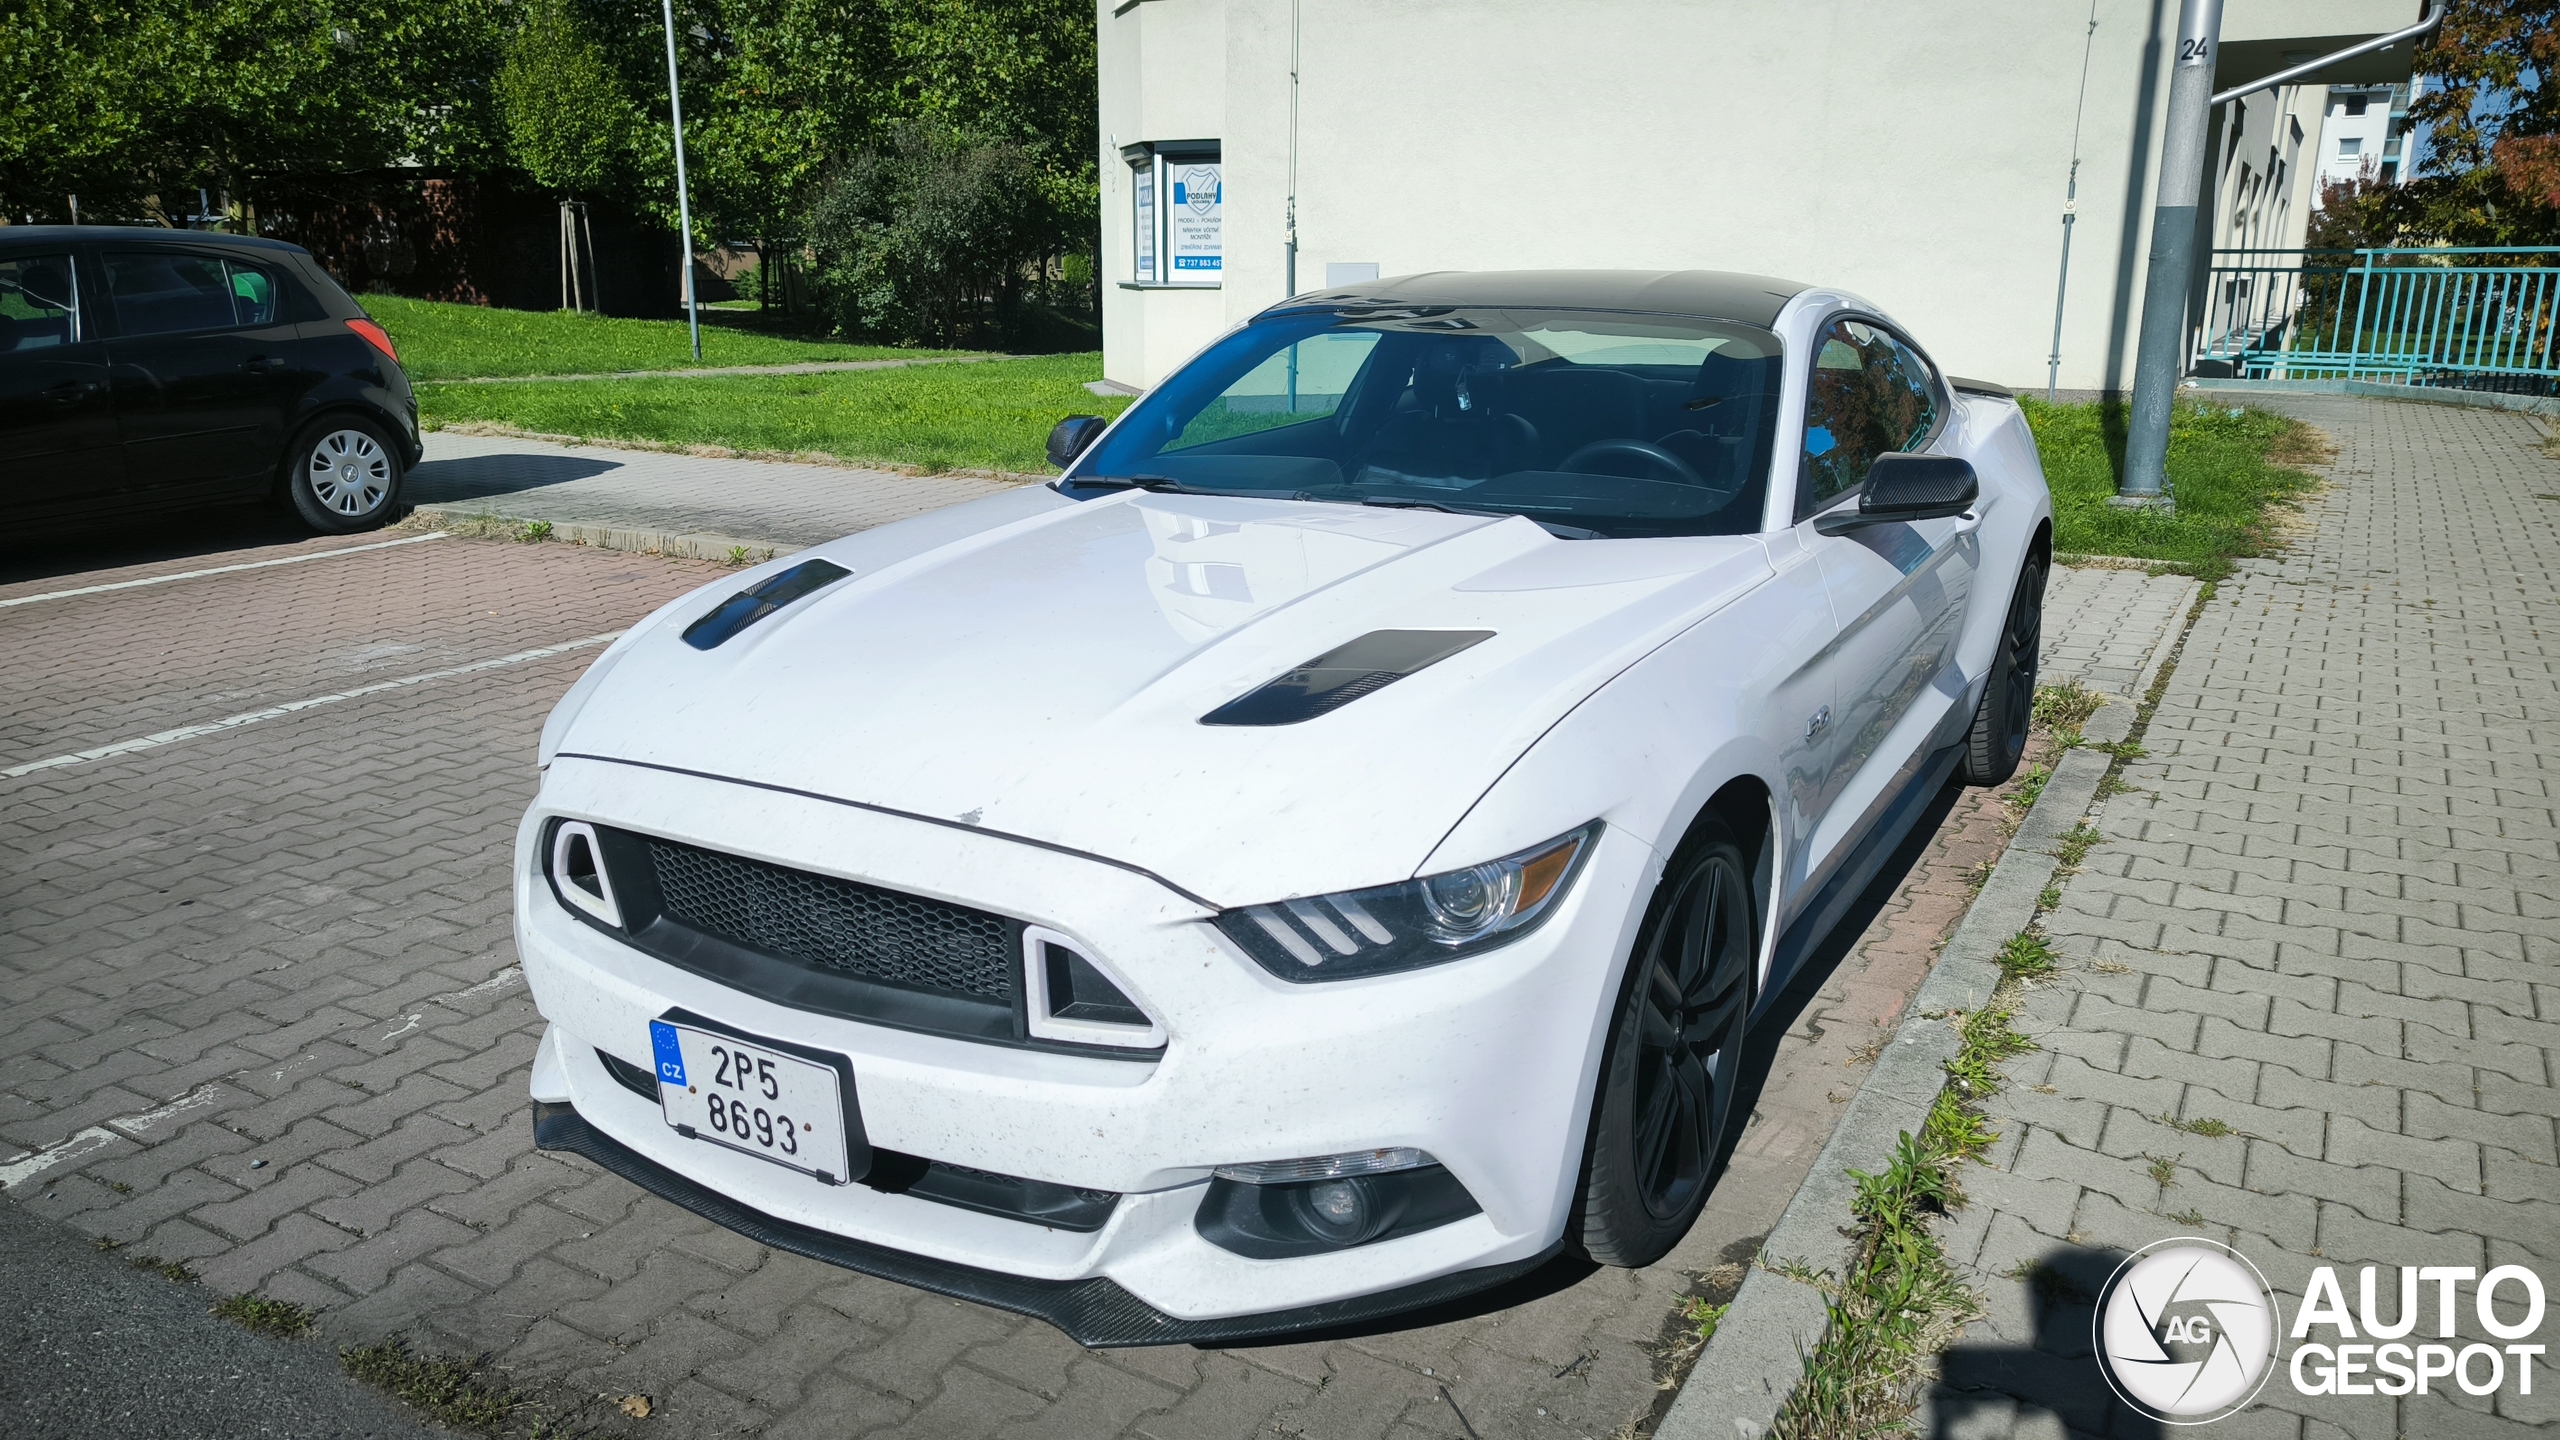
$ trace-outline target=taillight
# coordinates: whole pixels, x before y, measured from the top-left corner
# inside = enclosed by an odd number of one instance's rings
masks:
[[[352,318],[344,321],[348,328],[388,358],[396,362],[398,358],[390,337],[378,324],[366,318]]]

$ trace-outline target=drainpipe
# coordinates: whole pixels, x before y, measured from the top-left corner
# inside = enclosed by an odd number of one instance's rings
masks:
[[[2081,162],[2080,145],[2085,106],[2086,86],[2094,45],[2094,32],[2097,27],[2097,0],[2092,0],[2091,11],[2084,40],[2084,65],[2075,122],[2072,156],[2062,220],[2063,233],[2051,354],[2049,358],[2047,404],[2055,404],[2067,288],[2069,259],[2076,215],[2076,175]]]

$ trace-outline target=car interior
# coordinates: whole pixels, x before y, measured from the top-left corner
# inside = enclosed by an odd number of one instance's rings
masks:
[[[1497,327],[1446,315],[1360,326],[1375,338],[1339,395],[1293,393],[1283,407],[1252,377],[1270,372],[1268,360],[1193,411],[1152,455],[1098,455],[1201,488],[1279,492],[1301,498],[1524,514],[1563,534],[1598,535],[1744,533],[1758,529],[1780,382],[1776,343],[1737,333],[1648,334],[1631,323],[1622,335],[1592,323],[1561,337],[1530,327]],[[1549,347],[1567,337],[1575,354]]]

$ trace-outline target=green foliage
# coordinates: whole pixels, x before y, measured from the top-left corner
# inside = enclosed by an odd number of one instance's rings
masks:
[[[2038,687],[2033,698],[2032,719],[2036,725],[2053,732],[2078,732],[2105,702],[2103,693],[2088,689],[2075,679],[2067,679],[2061,682]]]
[[[492,1436],[513,1433],[518,1410],[528,1407],[527,1397],[501,1381],[483,1376],[481,1366],[462,1360],[418,1356],[412,1353],[404,1337],[394,1336],[374,1345],[342,1349],[340,1355],[342,1368],[351,1377],[385,1391],[425,1412],[431,1419],[456,1428]],[[532,1433],[540,1434],[544,1428],[537,1419]]]
[[[705,323],[701,361],[691,356],[686,325],[682,321],[609,318],[590,314],[518,311],[368,293],[361,302],[394,339],[404,371],[418,382],[560,374],[607,375],[622,371],[858,361],[918,357],[916,350],[799,339]]]
[[[487,78],[494,68],[504,0],[333,0],[321,6],[282,0],[136,0],[110,7],[93,0],[21,0],[0,13],[0,71],[11,79],[0,99],[0,212],[67,220],[67,195],[79,194],[83,220],[163,220],[194,207],[198,186],[251,202],[291,184],[415,159],[435,165],[487,155]]]
[[[2013,936],[2002,944],[1994,959],[2006,978],[2012,981],[2035,980],[2051,975],[2056,968],[2058,958],[2045,937],[2029,930]]]
[[[314,1314],[306,1307],[289,1302],[242,1294],[225,1298],[211,1307],[211,1313],[255,1332],[290,1337],[308,1334],[313,1328]]]
[[[192,1282],[198,1278],[195,1272],[183,1262],[167,1260],[155,1256],[142,1255],[129,1257],[128,1262],[133,1268],[157,1273],[169,1280],[182,1283]]]
[[[420,401],[429,423],[495,422],[539,433],[677,445],[710,444],[754,452],[809,453],[937,470],[988,469],[1028,474],[1044,471],[1045,437],[1057,420],[1072,413],[1112,415],[1129,402],[1095,397],[1082,386],[1101,375],[1098,355],[1089,354],[796,375],[427,386]]]
[[[596,194],[620,176],[639,120],[604,48],[588,33],[566,0],[536,0],[507,46],[496,80],[496,94],[514,158],[539,184],[576,195]]]
[[[2176,562],[2208,581],[2229,573],[2231,559],[2268,554],[2279,545],[2277,522],[2316,482],[2296,467],[2321,458],[2316,437],[2300,423],[2256,409],[2182,402],[2173,409],[2167,468],[2176,505],[2173,514],[2109,506],[2123,462],[2128,410],[2123,404],[2048,405],[2022,396],[2021,403],[2036,440],[2055,509],[2055,549],[2061,553],[2125,556]]]
[[[810,215],[810,233],[824,305],[843,332],[921,345],[999,344],[1018,326],[1025,296],[1025,271],[1044,258],[1058,225],[1041,195],[1033,152],[1013,140],[979,138],[937,121],[914,121],[899,126],[883,148],[854,157],[837,173]]]
[[[2062,836],[2054,852],[2065,870],[2076,870],[2092,846],[2103,841],[2104,837],[2098,830],[2084,821]]]

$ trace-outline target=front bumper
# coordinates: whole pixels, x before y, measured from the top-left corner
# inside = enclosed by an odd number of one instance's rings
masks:
[[[1151,1343],[1337,1325],[1501,1283],[1554,1253],[1571,1201],[1598,1047],[1648,849],[1609,831],[1565,902],[1537,932],[1481,957],[1400,976],[1289,986],[1227,947],[1198,904],[1146,877],[1095,860],[802,796],[563,755],[519,834],[517,938],[536,1000],[551,1024],[532,1082],[554,1139],[743,1233],[849,1267],[1048,1318],[1090,1345]],[[568,914],[537,869],[538,836],[555,815],[589,820],[1002,912],[1076,937],[1128,976],[1169,1037],[1153,1062],[1005,1048],[789,1009],[655,959]],[[873,1145],[932,1161],[1122,1196],[1098,1232],[1063,1231],[855,1185],[834,1186],[675,1134],[652,1103],[617,1083],[596,1051],[648,1069],[647,1022],[676,1007],[852,1058],[864,1126]],[[1352,1249],[1282,1260],[1252,1260],[1209,1243],[1193,1224],[1212,1166],[1399,1145],[1427,1149],[1466,1187],[1483,1212],[1436,1228]]]
[[[1562,1248],[1560,1244],[1527,1259],[1454,1273],[1388,1291],[1285,1311],[1190,1321],[1157,1311],[1108,1278],[1047,1282],[946,1262],[775,1219],[642,1156],[587,1122],[571,1105],[536,1103],[534,1121],[537,1147],[578,1154],[687,1210],[768,1246],[949,1297],[964,1299],[1045,1320],[1082,1346],[1098,1349],[1168,1344],[1210,1344],[1331,1330],[1472,1295],[1508,1283],[1538,1268]]]

